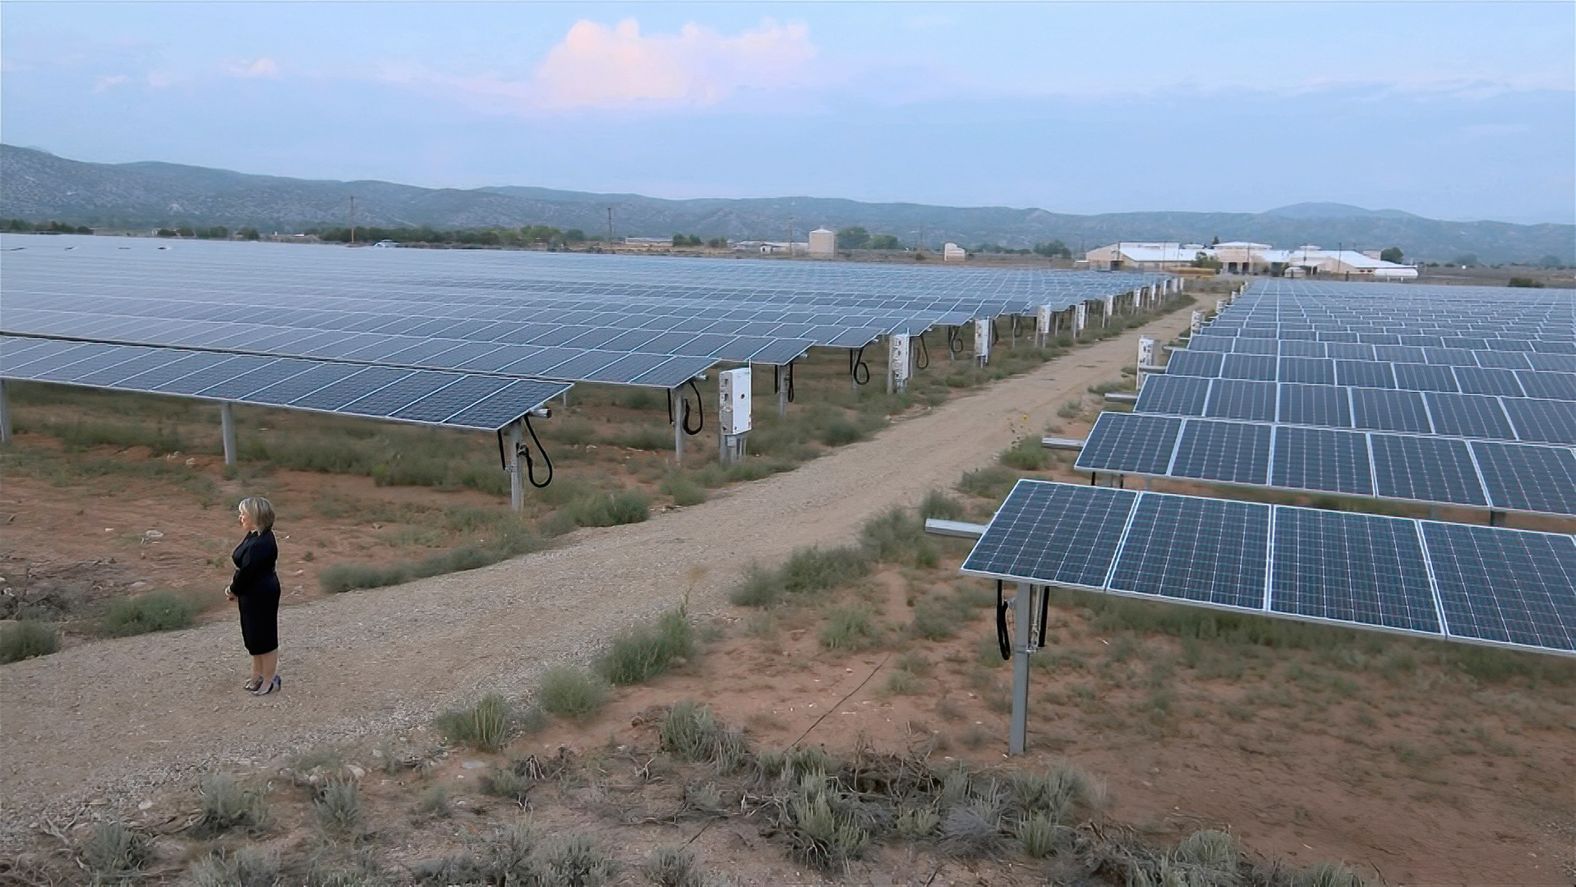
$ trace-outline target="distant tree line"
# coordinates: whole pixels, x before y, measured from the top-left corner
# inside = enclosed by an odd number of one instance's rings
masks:
[[[550,248],[561,248],[590,240],[583,230],[576,228],[565,230],[545,225],[531,225],[518,228],[437,229],[430,226],[389,228],[372,226],[354,228],[355,242],[374,242],[382,240],[394,240],[402,243],[451,244],[478,246],[546,246]],[[341,227],[320,229],[308,228],[303,233],[317,236],[322,241],[350,243],[352,239],[352,229]]]
[[[872,234],[860,225],[837,230],[836,241],[837,248],[851,250],[863,249],[876,250],[899,250],[903,247],[898,237],[890,234]]]
[[[50,233],[73,234],[93,234],[92,229],[86,226],[74,226],[56,221],[41,222],[36,223],[21,219],[12,218],[0,223],[0,231],[19,233]]]

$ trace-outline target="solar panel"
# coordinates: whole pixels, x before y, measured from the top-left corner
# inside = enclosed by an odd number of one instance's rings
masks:
[[[1222,422],[1193,419],[1185,423],[1169,475],[1243,484],[1265,485],[1268,477],[1272,430],[1269,426],[1237,422]]]
[[[1152,375],[1146,377],[1134,409],[1138,412],[1188,416],[1202,416],[1209,389],[1208,379],[1186,376]]]
[[[1535,398],[1564,400],[1568,401],[1576,400],[1576,373],[1571,373],[1525,370],[1515,374],[1527,396]]]
[[[1335,364],[1332,360],[1303,357],[1294,357],[1282,356],[1279,362],[1279,381],[1283,382],[1333,385],[1335,381]]]
[[[1491,505],[1500,509],[1538,512],[1565,515],[1576,515],[1576,453],[1569,448],[1484,441],[1472,441],[1470,445]]]
[[[1279,387],[1279,422],[1300,425],[1310,425],[1331,428],[1347,428],[1352,426],[1349,389],[1331,385],[1310,385],[1282,383]]]
[[[1357,386],[1369,388],[1397,388],[1391,364],[1364,360],[1335,360],[1337,384],[1345,386]]]
[[[1436,434],[1443,434],[1508,440],[1514,437],[1510,424],[1500,405],[1501,401],[1491,396],[1430,392],[1424,394]]]
[[[1463,393],[1517,397],[1526,395],[1518,381],[1515,373],[1507,369],[1494,369],[1478,367],[1457,367],[1455,374]]]
[[[1167,359],[1166,370],[1168,376],[1192,376],[1215,377],[1220,375],[1224,354],[1189,350],[1173,351]]]
[[[1576,401],[1525,399],[1507,399],[1501,402],[1520,440],[1576,445]]]
[[[1420,391],[1437,391],[1456,392],[1460,390],[1453,369],[1448,366],[1439,366],[1420,363],[1395,363],[1392,368],[1399,388]]]
[[[1384,497],[1410,500],[1480,506],[1488,504],[1465,441],[1456,439],[1383,434],[1375,434],[1370,436],[1376,493]]]
[[[1152,474],[1165,474],[1171,462],[1183,421],[1172,417],[1133,413],[1103,412],[1097,418],[1075,462],[1075,468],[1084,471],[1113,471]]]
[[[1147,493],[1140,497],[1109,583],[1111,589],[1212,605],[1258,611],[1263,609],[1269,538],[1270,507],[1261,504]]]
[[[1225,418],[1267,422],[1275,420],[1276,402],[1276,384],[1272,382],[1262,382],[1227,379],[1216,379],[1213,383],[1204,414],[1210,418]]]
[[[1274,381],[1277,373],[1277,359],[1273,356],[1233,353],[1225,356],[1221,373],[1222,378]]]
[[[1437,633],[1441,628],[1415,520],[1300,508],[1276,507],[1274,517],[1274,539],[1268,603],[1271,610],[1317,620],[1373,626],[1404,631]]]
[[[1423,397],[1420,392],[1381,389],[1349,388],[1352,408],[1352,425],[1357,428],[1385,431],[1408,432],[1427,434],[1433,431]]]
[[[1270,485],[1283,488],[1313,490],[1373,497],[1374,489],[1367,437],[1362,433],[1313,428],[1282,427],[1275,429]]]
[[[1421,524],[1448,636],[1504,643],[1576,653],[1576,540],[1570,536],[1428,521]]]
[[[1122,490],[1020,481],[1011,491],[964,562],[963,571],[1035,583],[1049,583],[1097,588],[1104,587],[1124,529],[1137,499],[1137,493]]]

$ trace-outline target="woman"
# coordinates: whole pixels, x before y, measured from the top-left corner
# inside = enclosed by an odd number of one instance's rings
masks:
[[[237,601],[244,644],[251,657],[251,678],[243,687],[257,697],[281,690],[282,682],[277,673],[277,614],[280,595],[280,584],[275,570],[277,548],[273,533],[274,511],[268,500],[261,497],[247,497],[238,504],[238,520],[246,535],[231,555],[236,567],[231,583],[225,589],[227,600]]]

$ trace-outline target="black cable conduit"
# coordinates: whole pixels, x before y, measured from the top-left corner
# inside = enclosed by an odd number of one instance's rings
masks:
[[[1004,600],[1004,581],[997,579],[996,584],[996,622],[999,650],[1004,661],[1011,659],[1011,640],[1007,621],[1009,602]]]
[[[688,435],[693,436],[701,432],[704,427],[704,409],[701,395],[695,380],[691,379],[689,384],[695,396],[697,423],[692,429],[689,424],[690,407],[688,398],[681,395],[681,401],[683,405],[683,430]]]
[[[520,450],[525,459],[527,468],[527,478],[533,487],[540,489],[547,487],[552,481],[554,470],[551,460],[539,439],[530,421],[531,416],[527,414],[524,418],[524,424],[537,451],[541,454],[546,469],[545,478],[538,482],[535,470],[535,464],[531,454],[531,447],[522,441],[520,445]]]
[[[850,349],[850,372],[855,383],[862,386],[868,383],[870,378],[870,371],[868,365],[863,359],[864,346],[856,350]],[[861,379],[861,370],[863,375]]]
[[[930,358],[924,332],[917,337],[917,353],[915,359],[916,368],[922,370],[927,369],[930,365]]]

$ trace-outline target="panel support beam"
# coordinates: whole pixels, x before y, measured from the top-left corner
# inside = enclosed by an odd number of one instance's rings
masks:
[[[12,435],[12,426],[7,387],[5,380],[0,380],[0,444],[10,443]]]
[[[683,399],[682,386],[671,390],[672,411],[671,416],[674,432],[674,438],[675,450],[674,463],[676,467],[682,467],[684,430],[683,409]]]
[[[933,518],[926,518],[924,527],[925,534],[976,541],[983,535],[987,525]]]
[[[1033,587],[1026,583],[1018,583],[1016,594],[1012,602],[1015,624],[1012,655],[1013,661],[1013,691],[1009,751],[1010,755],[1020,755],[1025,751],[1027,715],[1029,696],[1029,658],[1033,648]]]
[[[226,466],[235,466],[237,462],[237,449],[236,434],[232,403],[225,402],[220,404],[220,412],[224,458]]]

